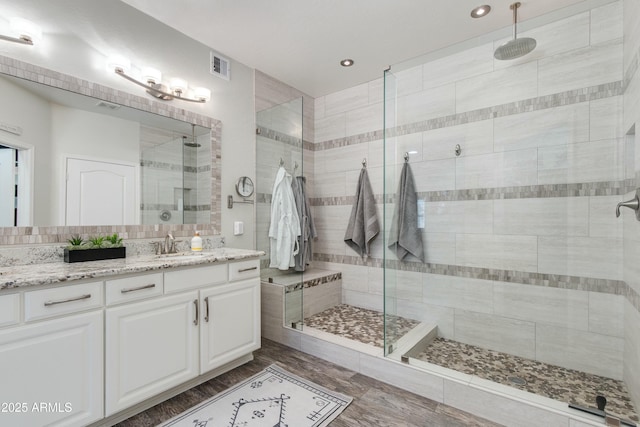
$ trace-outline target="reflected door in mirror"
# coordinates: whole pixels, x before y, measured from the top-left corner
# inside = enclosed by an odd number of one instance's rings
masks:
[[[67,162],[66,209],[66,225],[121,225],[137,223],[138,210],[136,204],[136,180],[137,172],[134,165],[69,158]]]

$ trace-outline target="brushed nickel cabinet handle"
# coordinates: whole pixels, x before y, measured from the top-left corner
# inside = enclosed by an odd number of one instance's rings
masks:
[[[48,301],[44,302],[44,306],[51,306],[70,302],[82,300],[91,298],[91,294],[85,294],[80,296],[62,300],[52,301]]]
[[[258,267],[256,266],[247,268],[241,269],[239,269],[238,272],[244,272],[253,270],[257,270]]]
[[[198,301],[196,298],[193,302],[195,307],[195,317],[193,322],[196,326],[198,325],[199,315],[199,310]]]
[[[204,299],[206,311],[204,320],[207,322],[209,322],[209,297],[207,297]]]
[[[134,288],[125,288],[121,290],[122,295],[123,294],[136,291],[153,288],[157,285],[153,284],[149,284],[147,285],[146,285]]]

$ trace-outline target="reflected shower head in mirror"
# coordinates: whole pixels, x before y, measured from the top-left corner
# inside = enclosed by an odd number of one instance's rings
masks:
[[[514,24],[513,35],[513,39],[498,47],[494,53],[494,57],[499,60],[512,60],[523,56],[534,50],[537,44],[535,39],[531,38],[517,38],[517,9],[521,6],[521,2],[515,2],[510,7],[513,11],[513,18]]]
[[[195,133],[195,126],[196,125],[192,124],[192,134],[191,141],[186,141],[187,137],[185,136],[181,137],[183,138],[183,145],[189,147],[196,148],[201,147],[201,144],[197,142],[196,136]]]
[[[198,143],[194,140],[188,141],[186,136],[184,136],[182,137],[183,141],[183,145],[187,147],[196,148],[201,147],[201,144]]]

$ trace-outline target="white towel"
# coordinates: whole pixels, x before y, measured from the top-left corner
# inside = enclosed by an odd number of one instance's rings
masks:
[[[292,176],[281,166],[277,173],[273,188],[272,195],[271,218],[269,231],[270,245],[270,268],[277,268],[281,270],[287,270],[291,267],[295,266],[294,256],[298,253],[298,238],[301,234],[301,228],[291,185],[292,181]]]
[[[360,174],[356,190],[355,201],[353,205],[344,239],[345,243],[365,259],[370,255],[370,249],[372,240],[378,235],[380,229],[377,217],[377,212],[375,200],[367,172],[366,168],[363,167]]]

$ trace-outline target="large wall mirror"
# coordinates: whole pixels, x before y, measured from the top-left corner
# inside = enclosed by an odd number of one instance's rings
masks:
[[[94,226],[109,225],[125,226],[169,224],[219,224],[220,122],[209,117],[186,111],[175,106],[125,93],[1,56],[0,62],[10,62],[13,67],[3,66],[0,75],[0,90],[3,95],[0,101],[0,227]]]

